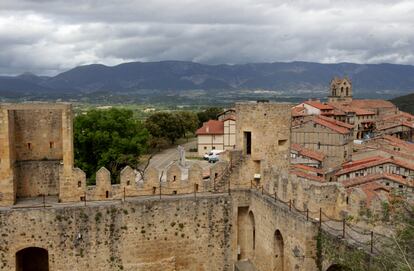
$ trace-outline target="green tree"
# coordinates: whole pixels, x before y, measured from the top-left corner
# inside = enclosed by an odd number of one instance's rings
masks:
[[[151,115],[145,122],[145,126],[153,137],[159,139],[163,138],[169,140],[171,144],[174,144],[176,140],[182,137],[185,133],[185,129],[178,115],[173,113],[163,112],[159,112]]]
[[[198,127],[199,122],[197,114],[193,112],[187,111],[181,111],[176,113],[181,123],[184,134],[181,136],[186,138],[190,135],[194,134],[196,130]]]
[[[134,168],[138,163],[140,155],[146,152],[148,144],[149,136],[148,132],[139,120],[135,119],[131,110],[121,109],[112,109],[108,110],[92,110],[83,115],[75,117],[74,127],[75,164],[87,173],[89,185],[95,182],[95,174],[98,169],[103,166],[107,168],[111,173],[112,181],[116,181],[122,168],[128,165]]]
[[[203,124],[205,122],[212,119],[217,119],[217,115],[221,113],[223,110],[222,108],[216,107],[210,107],[205,110],[198,112],[197,114],[199,121],[198,127],[201,127]]]

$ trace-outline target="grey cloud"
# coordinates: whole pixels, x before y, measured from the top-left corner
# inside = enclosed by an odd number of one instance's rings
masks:
[[[410,0],[389,1],[385,0],[293,0],[289,1],[273,0],[217,0],[201,1],[189,0],[183,1],[161,0],[150,1],[134,0],[81,0],[75,1],[53,0],[1,0],[0,5],[0,74],[14,74],[29,71],[39,74],[53,74],[78,65],[97,63],[112,65],[129,61],[186,60],[215,64],[305,60],[303,61],[373,63],[384,62],[414,64],[414,2]]]

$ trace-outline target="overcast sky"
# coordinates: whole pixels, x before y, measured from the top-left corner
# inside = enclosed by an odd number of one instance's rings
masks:
[[[186,60],[209,64],[287,61],[296,60],[322,62],[391,63],[414,64],[414,0],[225,0],[141,0],[0,0],[0,74],[17,74],[27,71],[42,75],[52,75],[79,65],[98,63],[110,65],[133,61]]]

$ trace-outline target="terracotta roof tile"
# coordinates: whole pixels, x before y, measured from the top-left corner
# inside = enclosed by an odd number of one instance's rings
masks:
[[[334,109],[331,105],[319,102],[320,101],[305,101],[304,103],[314,107],[321,110],[332,110]]]
[[[303,170],[305,171],[323,175],[324,173],[325,172],[321,169],[316,168],[301,164],[295,164],[291,165],[291,168],[299,170]]]
[[[412,187],[413,186],[413,182],[409,180],[405,179],[400,176],[395,174],[383,173],[379,173],[375,174],[372,174],[364,176],[354,178],[346,180],[342,182],[343,186],[346,188],[357,186],[367,183],[372,182],[383,179],[387,179],[398,183]]]
[[[350,129],[338,125],[330,121],[320,118],[320,116],[318,116],[314,118],[313,117],[313,121],[318,124],[328,128],[334,131],[342,134],[346,134],[350,133]]]
[[[290,173],[299,177],[305,178],[314,181],[321,182],[325,182],[324,178],[319,176],[308,174],[304,172],[300,171],[292,170],[290,170]]]
[[[353,107],[369,109],[386,108],[396,108],[396,106],[392,103],[388,101],[384,100],[370,99],[358,99],[356,100],[351,100],[353,101],[349,104]]]
[[[382,164],[386,164],[388,163],[393,164],[412,170],[414,170],[414,164],[408,163],[404,161],[398,159],[392,158],[385,158],[378,160],[374,160],[374,161],[361,164],[352,167],[344,168],[337,172],[335,175],[338,176],[348,173],[357,171],[363,169],[372,167],[377,166]]]
[[[300,155],[308,157],[322,162],[325,157],[325,154],[315,151],[308,149],[298,144],[294,143],[292,143],[291,146],[291,148],[299,153]]]
[[[354,126],[350,124],[340,121],[336,120],[332,118],[323,116],[319,116],[319,118],[320,118],[327,121],[339,126],[344,127],[349,129],[353,129]]]
[[[217,135],[224,134],[224,124],[222,121],[214,120],[210,120],[202,124],[204,125],[196,131],[196,135]]]

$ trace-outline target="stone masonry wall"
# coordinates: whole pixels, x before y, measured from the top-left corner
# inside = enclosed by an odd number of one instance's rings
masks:
[[[95,270],[204,270],[230,270],[230,245],[232,208],[231,197],[220,195],[194,198],[190,197],[165,199],[159,200],[155,197],[151,199],[137,199],[122,203],[115,201],[99,205],[91,203],[85,207],[81,204],[69,207],[54,207],[43,209],[0,209],[0,271],[16,271],[15,252],[28,247],[40,247],[48,250],[50,271]]]
[[[58,195],[59,186],[59,175],[60,161],[20,161],[16,163],[17,197],[36,197],[42,195]]]

